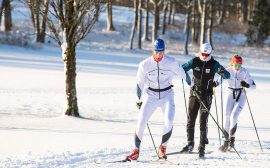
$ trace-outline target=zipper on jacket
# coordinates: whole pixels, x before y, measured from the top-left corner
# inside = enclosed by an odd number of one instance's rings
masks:
[[[200,82],[200,88],[202,83],[202,78],[204,71],[204,69],[206,61],[205,60],[202,68],[202,72]]]
[[[235,87],[233,88],[236,88],[236,84],[237,76],[237,72],[235,72]]]
[[[158,86],[159,92],[158,91],[159,95],[159,100],[160,98],[160,89],[159,76],[159,64],[157,62],[158,74],[158,79],[157,77],[158,82]]]

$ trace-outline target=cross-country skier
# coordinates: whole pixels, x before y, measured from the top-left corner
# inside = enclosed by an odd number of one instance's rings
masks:
[[[158,151],[158,157],[161,158],[166,159],[166,147],[170,137],[172,133],[175,110],[174,95],[172,82],[173,76],[177,75],[184,79],[190,86],[191,82],[190,77],[184,71],[180,64],[179,65],[175,58],[164,55],[165,47],[164,41],[162,39],[158,38],[154,43],[152,51],[152,56],[147,58],[140,63],[138,68],[137,77],[137,95],[139,99],[136,103],[138,108],[140,109],[138,117],[138,121],[135,133],[135,140],[134,142],[135,146],[133,150],[126,158],[126,160],[137,160],[139,156],[140,146],[143,136],[144,131],[148,121],[155,110],[159,108],[162,110],[164,118],[163,132],[161,144]]]
[[[242,57],[237,55],[234,55],[231,60],[230,66],[226,69],[230,74],[231,75],[230,79],[226,80],[228,84],[227,95],[226,111],[225,116],[225,125],[224,129],[225,134],[224,136],[225,140],[222,145],[219,149],[224,152],[234,147],[236,128],[237,130],[237,124],[239,115],[242,110],[244,106],[246,101],[246,97],[243,88],[248,88],[253,89],[257,88],[251,76],[246,68],[242,67],[243,61]],[[219,83],[219,81],[217,81],[217,86]]]
[[[205,151],[205,144],[208,144],[208,140],[207,135],[208,129],[207,125],[208,121],[208,112],[210,110],[212,99],[214,79],[215,74],[217,73],[226,79],[230,77],[230,73],[226,71],[224,67],[220,65],[218,61],[217,61],[211,56],[212,48],[209,43],[205,43],[200,46],[200,56],[192,59],[186,63],[182,65],[185,71],[186,72],[192,69],[193,71],[193,78],[194,86],[191,87],[190,92],[188,109],[187,128],[187,140],[188,144],[184,147],[183,146],[182,152],[191,152],[194,147],[194,136],[195,124],[199,109],[200,111],[200,143],[198,149],[199,153],[199,157],[204,157]],[[207,111],[196,96],[194,92],[198,94],[207,108],[209,110]]]

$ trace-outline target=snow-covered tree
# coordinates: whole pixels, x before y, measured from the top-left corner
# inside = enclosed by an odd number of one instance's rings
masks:
[[[50,4],[48,17],[46,19],[48,26],[51,31],[51,37],[56,40],[62,51],[62,56],[64,63],[65,78],[66,90],[66,104],[64,111],[66,115],[79,116],[79,111],[77,102],[76,81],[76,47],[79,42],[88,34],[93,26],[97,20],[99,14],[100,8],[100,0],[51,0]]]

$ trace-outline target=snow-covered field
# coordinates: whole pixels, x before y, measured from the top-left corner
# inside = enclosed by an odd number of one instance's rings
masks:
[[[247,104],[239,117],[239,126],[236,137],[236,148],[243,159],[239,159],[236,153],[222,153],[218,151],[219,141],[217,127],[210,117],[209,120],[209,144],[205,150],[209,152],[204,160],[198,160],[198,155],[179,155],[169,156],[168,160],[181,165],[157,164],[149,162],[155,159],[155,151],[147,129],[141,147],[140,162],[122,163],[105,163],[111,161],[123,159],[131,150],[133,146],[133,141],[138,111],[135,106],[136,98],[136,72],[138,63],[150,54],[150,42],[143,51],[135,50],[131,51],[127,49],[129,31],[124,32],[125,26],[131,29],[131,25],[124,22],[123,14],[116,24],[118,31],[111,33],[95,28],[92,34],[79,45],[77,52],[77,83],[78,101],[81,118],[68,117],[63,115],[64,93],[65,88],[63,66],[59,49],[51,44],[35,50],[4,45],[0,45],[0,167],[108,167],[134,167],[138,168],[149,167],[249,167],[270,167],[270,116],[268,107],[270,94],[269,84],[270,80],[270,66],[269,59],[261,55],[267,55],[268,49],[245,48],[241,46],[241,40],[235,43],[233,47],[229,47],[218,41],[214,55],[224,65],[228,65],[229,57],[237,51],[246,56],[244,64],[250,71],[258,87],[255,91],[248,91],[248,97],[263,148],[263,153],[260,148]],[[176,77],[174,84],[176,107],[175,123],[173,133],[167,151],[172,152],[179,150],[186,144],[186,116],[181,81]],[[170,32],[164,36],[168,48],[167,53],[176,57],[181,64],[193,57],[179,54],[184,49],[180,49],[183,43],[171,38],[174,32]],[[160,111],[155,111],[149,124],[157,147],[161,141],[162,125],[162,115]],[[221,91],[219,86],[216,91],[219,120],[221,120],[220,95]],[[197,122],[195,145],[198,146],[199,126]],[[211,112],[215,116],[214,99]],[[126,10],[126,16],[130,17],[131,10]],[[191,53],[196,52],[196,47],[191,47]],[[188,97],[188,88],[185,84],[185,92]],[[104,21],[96,26],[105,26]],[[178,34],[181,40],[183,34]]]

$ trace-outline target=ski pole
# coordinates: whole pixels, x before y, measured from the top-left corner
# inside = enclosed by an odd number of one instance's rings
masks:
[[[216,115],[217,119],[217,123],[219,123],[218,116],[217,107],[216,96],[215,92],[215,88],[213,86],[214,97],[215,103]],[[218,128],[218,133],[220,145],[221,147],[221,140],[220,135],[220,131]]]
[[[184,97],[185,107],[187,118],[188,116],[187,108],[186,99],[185,92],[183,79],[182,79],[183,93]]]
[[[207,112],[211,117],[215,123],[221,131],[223,134],[224,136],[225,134],[223,130],[219,125],[212,115],[209,110],[203,102],[200,97],[196,91],[193,91],[195,95],[203,106]],[[240,158],[241,159],[242,159],[240,155],[236,149],[235,148],[234,146],[233,148],[234,150]]]
[[[158,158],[159,158],[158,155],[157,149],[152,135],[150,129],[149,124],[148,126],[148,122],[147,124],[148,130],[150,134],[151,139],[156,152]]]
[[[247,102],[251,116],[255,130],[257,135],[258,141],[262,151],[263,152],[262,146],[260,140],[257,130],[253,116],[251,110],[249,102],[247,96],[246,91],[243,87],[243,90],[245,94]]]
[[[223,116],[223,93],[222,89],[223,91],[222,84],[222,76],[221,79],[221,112],[222,116],[221,114],[222,120],[222,130],[224,128],[223,123],[224,123]]]

